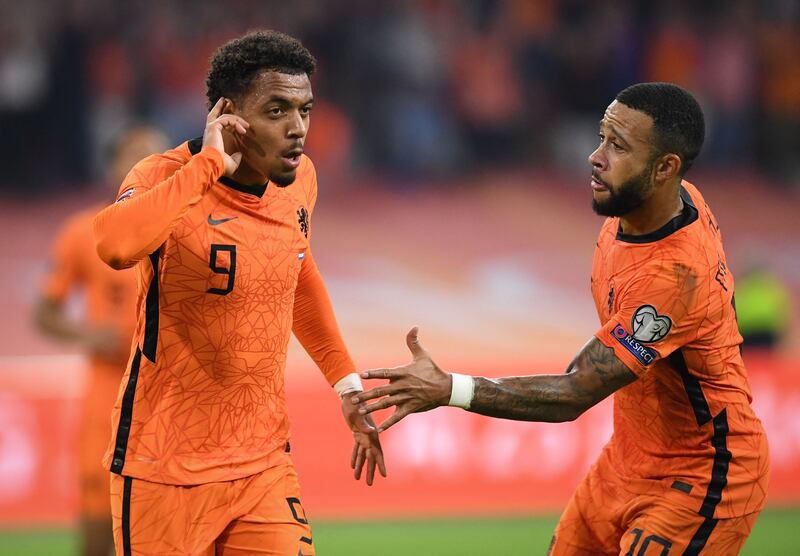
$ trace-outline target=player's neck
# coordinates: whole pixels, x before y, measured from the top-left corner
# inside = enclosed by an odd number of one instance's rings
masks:
[[[268,179],[267,177],[260,174],[242,162],[233,175],[232,179],[240,184],[250,186],[261,186],[267,183]]]
[[[682,212],[684,206],[680,194],[680,182],[672,185],[665,185],[659,188],[647,199],[643,202],[641,206],[620,218],[621,230],[625,235],[645,235],[657,231]]]

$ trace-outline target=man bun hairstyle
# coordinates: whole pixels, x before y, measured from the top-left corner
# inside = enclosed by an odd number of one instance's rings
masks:
[[[690,168],[701,150],[705,135],[705,125],[703,113],[697,100],[686,90],[672,83],[653,82],[636,84],[625,89],[616,96],[616,100],[632,109],[643,112],[654,120],[653,142],[658,154],[676,153],[681,159],[680,175],[683,176]]]
[[[310,78],[316,67],[316,60],[306,48],[296,39],[281,32],[270,30],[257,30],[227,42],[216,51],[210,61],[210,69],[206,80],[209,109],[222,97],[237,98],[244,94],[255,77],[265,70],[294,75],[307,74]]]

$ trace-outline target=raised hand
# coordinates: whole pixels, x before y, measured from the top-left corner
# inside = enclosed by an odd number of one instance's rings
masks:
[[[413,356],[412,362],[407,365],[390,369],[374,369],[363,372],[361,376],[366,379],[389,379],[389,384],[377,387],[355,395],[350,401],[354,404],[360,404],[367,400],[382,398],[378,401],[368,405],[361,405],[358,410],[363,416],[375,411],[395,406],[395,412],[378,427],[378,432],[385,431],[411,413],[427,411],[443,405],[447,405],[450,399],[453,378],[447,373],[439,368],[428,353],[421,345],[418,338],[418,328],[414,327],[409,332],[406,339],[407,345]]]
[[[231,177],[240,165],[242,158],[242,152],[235,152],[230,154],[226,153],[223,137],[223,130],[232,134],[246,135],[249,125],[247,121],[240,117],[232,114],[222,114],[229,101],[222,96],[208,114],[203,139],[203,146],[209,146],[216,149],[222,156],[225,164],[225,176]]]
[[[354,445],[350,464],[356,480],[360,480],[365,465],[366,463],[366,482],[369,487],[373,484],[376,466],[383,477],[387,476],[382,449],[376,428],[371,417],[358,412],[358,407],[351,400],[355,393],[343,395],[342,402],[342,411],[346,421],[354,436]]]

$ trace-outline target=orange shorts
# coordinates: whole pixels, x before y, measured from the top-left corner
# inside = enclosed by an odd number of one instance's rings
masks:
[[[609,478],[609,473],[599,473],[597,465],[587,475],[574,493],[557,526],[548,555],[591,556],[598,555],[655,556],[692,555],[696,554],[728,556],[739,554],[760,512],[756,512],[740,517],[725,519],[707,519],[696,512],[660,496],[633,494]]]
[[[310,526],[299,498],[299,482],[288,454],[285,462],[255,475],[231,481],[188,486],[166,485],[118,475],[111,475],[111,500],[116,555],[234,555],[261,554],[277,556],[315,555]]]
[[[111,412],[118,392],[126,363],[113,364],[95,360],[90,363],[85,396],[82,405],[79,446],[80,511],[83,518],[94,519],[110,519],[109,490],[109,472],[102,466],[102,459],[111,437]]]

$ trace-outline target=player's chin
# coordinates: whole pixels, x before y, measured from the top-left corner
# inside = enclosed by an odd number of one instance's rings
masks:
[[[269,177],[270,182],[274,183],[279,187],[285,187],[291,185],[296,179],[297,171],[294,169],[289,171],[275,172],[271,173]]]
[[[601,194],[598,196],[597,192],[593,192],[592,201],[592,208],[595,213],[601,216],[617,216],[610,201],[609,196]]]

